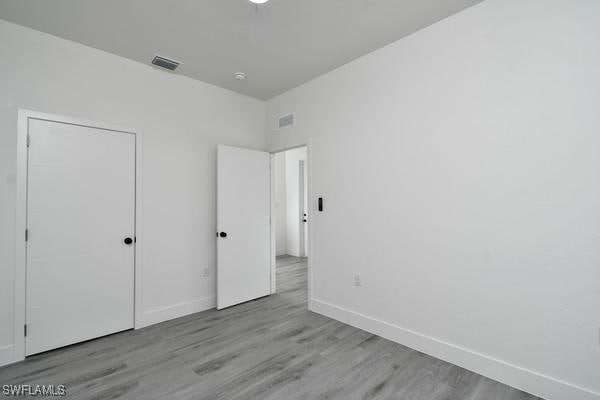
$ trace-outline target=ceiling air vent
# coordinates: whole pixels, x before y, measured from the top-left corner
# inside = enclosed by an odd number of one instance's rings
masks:
[[[294,114],[287,114],[289,115],[285,115],[278,118],[278,129],[281,129],[290,127],[294,125]]]
[[[172,71],[179,67],[181,63],[176,61],[159,56],[155,56],[153,60],[152,59],[152,64]]]

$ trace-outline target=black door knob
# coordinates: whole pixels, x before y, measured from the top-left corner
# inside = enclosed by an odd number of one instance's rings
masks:
[[[220,232],[219,236],[223,238],[227,237],[227,233],[225,232]]]
[[[131,237],[127,237],[124,239],[124,243],[128,245],[131,245],[133,243],[133,239]]]

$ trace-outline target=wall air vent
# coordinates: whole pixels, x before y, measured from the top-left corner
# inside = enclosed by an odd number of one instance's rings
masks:
[[[156,55],[152,61],[152,64],[169,70],[173,71],[180,66],[181,63],[173,60]]]
[[[281,129],[290,127],[294,125],[294,114],[288,114],[278,118],[278,129]]]

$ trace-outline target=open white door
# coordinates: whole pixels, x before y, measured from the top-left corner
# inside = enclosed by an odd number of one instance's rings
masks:
[[[270,241],[270,153],[227,146],[218,146],[217,199],[217,308],[221,309],[270,294]]]

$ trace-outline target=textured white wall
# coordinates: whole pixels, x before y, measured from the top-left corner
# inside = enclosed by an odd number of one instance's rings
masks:
[[[550,399],[597,399],[600,395],[600,77],[600,2],[595,0],[489,0],[268,101],[269,146],[272,151],[311,142],[312,195],[325,197],[325,213],[312,213],[312,308],[361,326]],[[276,117],[294,111],[297,125],[282,132],[275,129]],[[353,274],[361,274],[363,287],[353,287]]]
[[[213,306],[215,292],[216,170],[216,145],[220,143],[258,149],[265,148],[265,106],[263,102],[187,78],[156,70],[151,67],[45,34],[0,21],[0,51],[9,61],[0,64],[0,364],[12,360],[13,328],[13,285],[15,262],[15,184],[17,121],[17,108],[23,108],[129,127],[143,131],[143,204],[142,208],[144,237],[143,248],[143,317],[147,324]],[[209,267],[211,274],[207,279],[201,276],[203,267]]]

